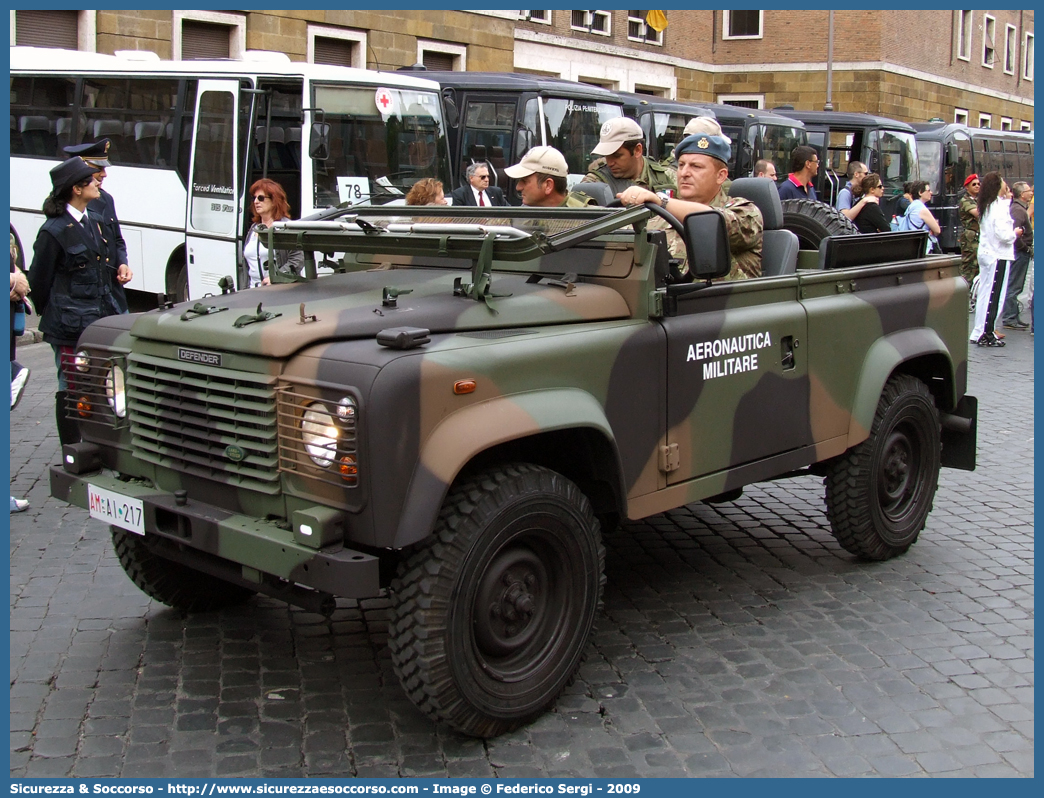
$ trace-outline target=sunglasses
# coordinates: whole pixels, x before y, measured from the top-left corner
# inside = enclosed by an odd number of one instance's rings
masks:
[[[262,194],[258,194],[253,197],[253,202],[263,202],[272,198]]]

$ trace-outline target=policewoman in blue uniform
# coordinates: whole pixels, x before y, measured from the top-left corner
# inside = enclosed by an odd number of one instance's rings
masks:
[[[104,138],[95,142],[65,147],[64,150],[68,155],[81,157],[85,161],[96,168],[96,178],[99,184],[100,196],[89,204],[89,208],[102,217],[105,234],[111,248],[112,290],[121,312],[126,313],[129,307],[123,286],[132,279],[133,274],[130,268],[127,250],[116,212],[114,198],[102,187],[107,174],[106,170],[111,165],[108,158],[111,140]]]
[[[33,301],[40,316],[39,331],[54,350],[59,390],[56,396],[56,421],[62,445],[76,443],[80,440],[78,424],[66,416],[66,391],[75,388],[76,371],[73,364],[75,346],[81,333],[95,320],[122,312],[112,290],[112,252],[104,234],[102,215],[88,207],[99,195],[99,187],[95,177],[96,167],[75,156],[50,170],[53,190],[43,202],[43,212],[47,218],[37,234],[29,277]]]

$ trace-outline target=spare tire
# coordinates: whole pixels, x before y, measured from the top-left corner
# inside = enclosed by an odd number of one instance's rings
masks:
[[[818,250],[821,241],[828,236],[859,235],[859,230],[844,214],[832,207],[820,202],[801,199],[786,199],[781,202],[783,213],[783,228],[795,233],[798,237],[801,250]]]

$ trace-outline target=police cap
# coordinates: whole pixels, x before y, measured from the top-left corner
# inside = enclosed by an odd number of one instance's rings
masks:
[[[92,177],[97,170],[95,166],[88,164],[82,157],[73,157],[52,168],[49,173],[52,181],[52,192],[55,197],[60,196],[66,190],[87,178]]]
[[[108,152],[111,142],[107,137],[94,142],[86,143],[78,145],[64,147],[63,149],[68,155],[79,156],[98,169],[108,168],[111,164],[108,160]]]

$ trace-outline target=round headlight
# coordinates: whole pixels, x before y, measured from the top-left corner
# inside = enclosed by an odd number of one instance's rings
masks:
[[[73,359],[73,365],[80,373],[86,373],[90,367],[90,360],[89,353],[85,350],[81,350],[76,352]]]
[[[339,433],[335,425],[333,416],[328,412],[323,404],[318,402],[308,405],[302,417],[301,426],[303,442],[307,453],[314,463],[323,468],[329,467],[334,461],[336,457],[336,449]]]
[[[127,412],[125,386],[125,376],[122,368],[117,365],[113,365],[106,374],[105,385],[106,394],[109,405],[117,417],[124,418]]]

